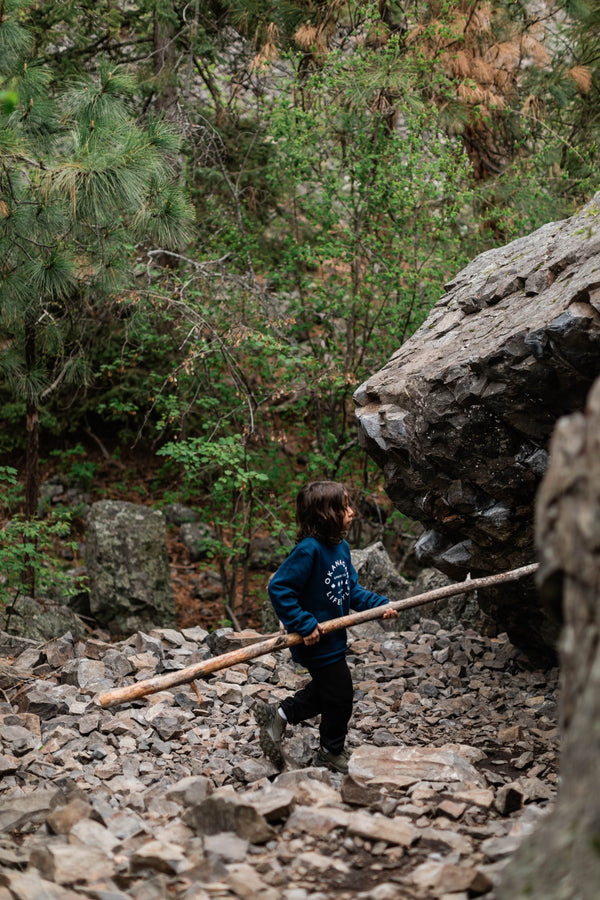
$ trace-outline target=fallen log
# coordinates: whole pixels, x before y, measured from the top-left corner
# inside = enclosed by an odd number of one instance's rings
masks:
[[[163,675],[157,676],[100,694],[98,700],[103,708],[137,699],[156,692],[194,681],[218,671],[266,654],[297,645],[304,641],[298,633],[276,635],[247,646]],[[472,579],[438,588],[418,595],[321,623],[321,632],[325,634],[382,617],[390,608],[398,611],[411,608],[449,597],[521,579],[534,574],[538,568],[538,564],[531,564],[526,566],[495,575]]]

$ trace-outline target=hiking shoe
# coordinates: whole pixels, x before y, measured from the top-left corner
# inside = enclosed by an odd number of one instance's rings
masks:
[[[314,763],[318,766],[325,767],[331,770],[346,774],[348,771],[348,765],[351,754],[347,749],[343,749],[338,755],[322,747],[320,747],[315,756]]]
[[[268,705],[258,701],[253,710],[255,719],[260,727],[259,742],[262,752],[279,769],[283,768],[284,760],[281,748],[281,742],[288,723],[278,714],[278,704]]]

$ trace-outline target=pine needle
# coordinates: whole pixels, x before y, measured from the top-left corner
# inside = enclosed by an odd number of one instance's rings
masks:
[[[574,81],[578,90],[582,95],[590,91],[592,84],[592,72],[589,66],[574,66],[569,70],[568,74]]]

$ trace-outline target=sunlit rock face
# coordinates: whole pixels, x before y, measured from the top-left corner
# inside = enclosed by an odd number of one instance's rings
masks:
[[[425,526],[416,550],[420,561],[456,578],[500,572],[533,561],[533,514],[536,491],[547,466],[548,440],[558,417],[582,408],[591,383],[600,372],[600,193],[572,219],[548,224],[529,235],[479,256],[457,275],[424,324],[381,369],[355,392],[361,443],[384,470],[386,491],[399,509]],[[520,582],[478,598],[501,630],[529,651],[543,653],[555,643],[558,624],[540,608],[533,582]]]

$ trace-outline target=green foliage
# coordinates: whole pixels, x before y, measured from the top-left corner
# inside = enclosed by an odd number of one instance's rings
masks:
[[[548,18],[557,35],[550,62],[537,65],[535,38],[542,26],[515,3],[492,0],[488,22],[480,7],[451,0],[430,4],[225,0],[218,4],[156,0],[117,5],[107,0],[37,4],[4,0],[0,22],[0,447],[17,447],[21,419],[35,409],[45,434],[69,435],[76,445],[59,462],[86,485],[95,474],[77,445],[82,426],[125,446],[144,438],[155,448],[166,441],[162,479],[183,467],[181,495],[198,505],[216,533],[215,554],[229,599],[236,595],[252,533],[290,525],[292,500],[301,482],[311,477],[336,477],[369,492],[380,475],[358,449],[351,397],[360,382],[383,363],[425,318],[447,280],[475,255],[569,213],[598,188],[598,12],[594,4],[564,0],[568,18]],[[506,90],[491,63],[500,45],[506,50]],[[187,143],[183,146],[159,110],[175,117]],[[168,256],[148,247],[148,242],[178,251]],[[182,183],[196,204],[192,215]]]
[[[66,478],[69,484],[77,486],[83,490],[88,490],[91,485],[98,468],[98,464],[86,458],[87,452],[81,443],[78,443],[66,450],[54,450],[50,452],[50,456],[55,458],[58,464],[59,470]]]
[[[211,440],[209,436],[167,443],[157,454],[182,464],[184,484],[190,495],[201,498],[200,507],[203,520],[211,526],[214,537],[206,536],[202,549],[217,564],[221,577],[224,596],[233,608],[242,581],[242,615],[245,614],[247,566],[250,540],[259,529],[263,529],[268,525],[282,527],[268,504],[268,475],[254,467],[252,455],[238,436],[224,436]]]
[[[119,67],[101,61],[95,75],[78,74],[59,89],[53,84],[50,70],[25,56],[25,45],[14,40],[11,15],[19,12],[19,4],[10,4],[0,22],[0,44],[11,45],[12,77],[19,103],[3,121],[4,139],[0,144],[0,365],[13,396],[24,398],[30,423],[37,423],[40,408],[61,385],[84,386],[90,382],[90,351],[86,331],[97,307],[127,285],[131,267],[123,250],[131,239],[153,239],[170,246],[186,239],[193,216],[180,186],[173,182],[173,157],[179,142],[160,119],[150,118],[146,124],[138,123],[133,116],[135,78]],[[27,505],[31,515],[37,488],[35,467],[30,464],[27,474]],[[32,447],[36,446],[33,429],[26,431]]]
[[[320,70],[304,80],[296,102],[291,104],[292,90],[284,91],[271,114],[268,129],[273,152],[268,176],[280,213],[271,228],[279,244],[278,269],[272,274],[273,288],[290,298],[286,311],[293,323],[289,333],[290,342],[303,342],[304,350],[296,357],[302,377],[311,390],[321,453],[328,455],[327,432],[339,443],[349,439],[348,395],[371,370],[385,360],[420,323],[441,292],[444,281],[461,261],[461,240],[458,227],[459,212],[467,202],[469,168],[459,144],[446,139],[434,109],[420,104],[409,68],[405,70],[397,41],[391,40],[382,56],[365,48],[352,54],[331,51]]]
[[[16,470],[11,467],[0,467],[0,487],[5,507],[12,514],[0,532],[0,615],[3,629],[9,629],[11,616],[14,611],[20,597],[24,596],[28,584],[35,583],[38,594],[44,597],[57,594],[65,599],[81,591],[82,580],[73,578],[61,568],[56,553],[57,547],[76,549],[76,542],[66,540],[72,531],[69,511],[54,511],[45,519],[34,518],[27,520],[14,511],[21,498],[22,493],[18,483]]]

